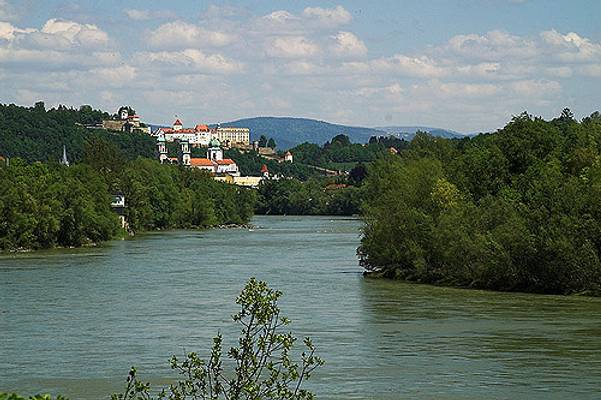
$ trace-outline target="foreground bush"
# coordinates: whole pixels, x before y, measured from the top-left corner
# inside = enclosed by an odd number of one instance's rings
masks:
[[[315,348],[309,338],[304,339],[305,350],[301,355],[300,361],[294,361],[291,352],[296,339],[291,332],[282,331],[291,322],[279,312],[278,301],[282,293],[271,289],[264,283],[251,278],[236,300],[241,310],[231,318],[240,326],[240,335],[236,346],[230,347],[225,358],[223,352],[223,337],[219,334],[215,337],[208,359],[202,359],[196,352],[189,353],[182,361],[173,355],[170,367],[181,375],[182,379],[161,390],[157,397],[153,397],[150,384],[140,381],[137,377],[136,369],[132,368],[127,379],[127,387],[123,393],[113,395],[111,400],[158,399],[168,399],[172,400],[195,399],[253,400],[269,399],[290,400],[313,399],[315,394],[302,388],[303,383],[310,378],[313,371],[325,362],[315,354]]]

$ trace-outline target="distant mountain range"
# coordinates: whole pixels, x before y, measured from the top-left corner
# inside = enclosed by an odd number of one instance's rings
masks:
[[[322,144],[339,134],[348,135],[352,142],[365,143],[373,136],[396,135],[407,140],[412,138],[418,130],[427,131],[433,135],[450,138],[463,137],[461,133],[445,129],[416,126],[394,126],[373,128],[350,126],[330,123],[313,119],[286,117],[254,117],[223,123],[222,126],[245,127],[251,128],[251,140],[258,140],[261,135],[275,139],[279,149],[286,149],[305,142]]]
[[[364,143],[368,141],[371,136],[384,135],[385,132],[370,128],[349,126],[334,124],[323,121],[303,118],[281,117],[255,117],[220,124],[223,126],[246,127],[250,128],[251,134],[251,140],[258,140],[262,134],[269,138],[274,138],[277,144],[279,149],[284,149],[289,148],[301,143],[308,142],[322,144],[339,134],[345,134],[354,142]]]

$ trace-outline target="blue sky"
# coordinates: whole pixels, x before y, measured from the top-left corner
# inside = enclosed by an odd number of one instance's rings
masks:
[[[365,126],[400,125],[425,125],[449,128],[465,132],[491,131],[503,126],[513,115],[525,110],[550,119],[567,106],[580,118],[600,108],[601,70],[601,1],[488,0],[410,1],[290,1],[218,2],[178,0],[170,1],[32,1],[0,0],[0,103],[30,104],[41,99],[49,105],[64,104],[73,105],[88,104],[112,111],[122,104],[132,104],[147,122],[168,123],[178,114],[188,126],[262,115],[297,116]]]

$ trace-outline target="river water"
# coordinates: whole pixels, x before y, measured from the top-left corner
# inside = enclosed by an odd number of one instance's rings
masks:
[[[299,337],[311,335],[327,365],[317,372],[309,387],[322,399],[601,399],[601,299],[500,293],[434,287],[362,278],[355,254],[359,239],[359,220],[325,217],[255,217],[255,230],[172,231],[142,235],[132,240],[113,242],[102,248],[52,251],[0,256],[0,391],[64,393],[72,399],[101,399],[122,388],[129,367],[136,364],[142,378],[164,383],[171,375],[167,361],[170,355],[196,350],[204,355],[218,329],[227,337],[234,332],[229,317],[236,310],[233,299],[252,275],[285,292],[280,305],[293,322],[291,328]]]

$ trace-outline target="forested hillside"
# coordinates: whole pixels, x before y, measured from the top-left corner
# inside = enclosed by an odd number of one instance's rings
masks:
[[[140,133],[111,132],[101,129],[87,129],[81,125],[90,124],[96,124],[109,117],[108,113],[93,109],[89,106],[81,106],[78,110],[61,106],[49,110],[45,109],[44,103],[38,102],[32,107],[25,107],[13,105],[0,105],[0,156],[9,157],[18,157],[28,161],[59,161],[65,145],[70,160],[79,161],[83,155],[84,143],[91,138],[101,138],[117,145],[126,158],[133,159],[139,156],[153,157],[155,144],[154,140],[147,135]]]
[[[419,134],[400,155],[376,161],[370,169],[365,188],[364,216],[366,224],[360,252],[365,268],[380,275],[414,281],[501,290],[549,293],[599,293],[601,285],[601,115],[597,112],[578,123],[567,108],[560,117],[548,122],[525,114],[517,116],[498,132],[461,140],[448,140]]]

